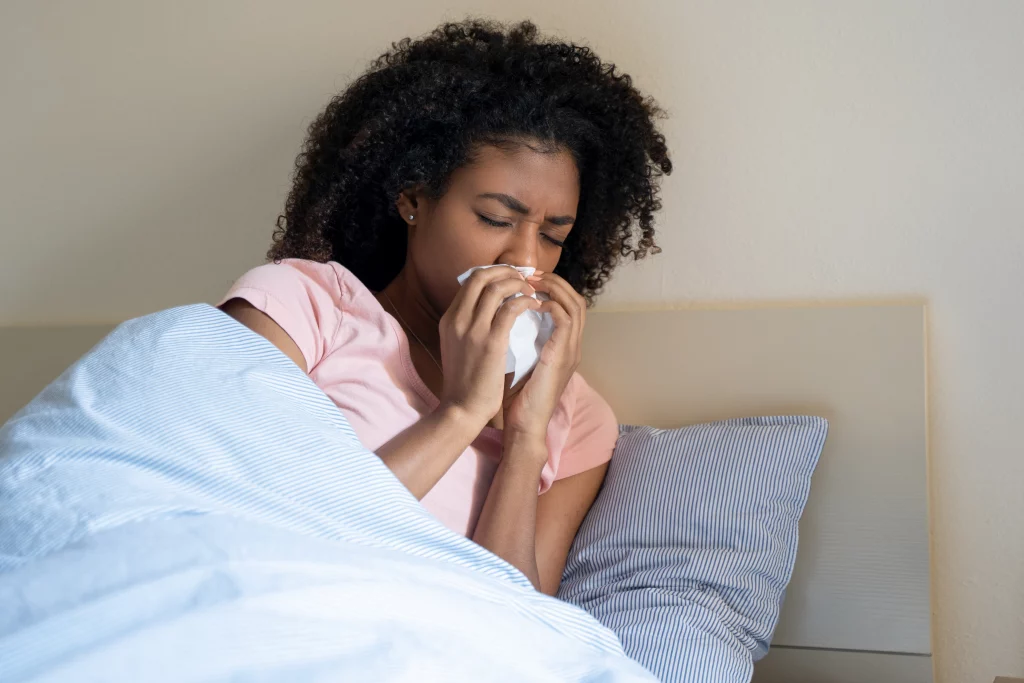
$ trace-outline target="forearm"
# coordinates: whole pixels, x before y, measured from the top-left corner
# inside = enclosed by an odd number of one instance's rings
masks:
[[[526,575],[539,591],[540,585],[536,553],[536,521],[539,483],[541,471],[547,455],[545,444],[530,443],[508,443],[491,485],[473,536],[473,540],[516,567]]]
[[[377,455],[416,498],[421,499],[427,494],[478,435],[483,427],[455,408],[438,408],[376,450]]]

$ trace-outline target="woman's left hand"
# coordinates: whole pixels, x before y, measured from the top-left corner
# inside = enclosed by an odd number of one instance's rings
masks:
[[[551,314],[554,324],[554,331],[542,350],[538,363],[522,387],[506,405],[503,418],[506,443],[520,441],[544,445],[549,422],[570,379],[581,361],[581,343],[586,311],[586,302],[564,279],[552,273],[536,273],[526,279],[536,291],[546,293],[551,299],[542,303],[539,312]],[[546,447],[541,449],[546,457]]]

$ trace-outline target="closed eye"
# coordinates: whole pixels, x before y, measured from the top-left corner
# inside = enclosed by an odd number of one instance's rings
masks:
[[[497,227],[512,227],[512,223],[498,221],[478,213],[478,218],[484,223],[490,226]]]
[[[500,221],[490,218],[477,212],[478,219],[488,226],[506,228],[513,227],[513,223]],[[559,248],[564,248],[565,242],[549,235],[542,233],[543,238],[552,244]]]

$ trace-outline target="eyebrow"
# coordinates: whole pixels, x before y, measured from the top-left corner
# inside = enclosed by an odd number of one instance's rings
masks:
[[[530,212],[530,208],[514,197],[501,193],[485,193],[479,195],[479,198],[496,200],[500,202],[510,210],[520,214],[525,215]],[[561,216],[545,217],[545,221],[558,226],[563,226],[572,225],[576,219],[572,216],[566,214]]]

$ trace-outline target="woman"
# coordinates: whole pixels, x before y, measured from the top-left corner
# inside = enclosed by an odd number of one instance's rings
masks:
[[[269,256],[273,262],[244,274],[224,299],[223,310],[279,347],[337,403],[363,441],[438,519],[521,569],[537,588],[551,594],[557,590],[569,547],[603,480],[617,434],[616,419],[607,404],[577,374],[586,309],[622,257],[641,258],[654,250],[653,222],[660,176],[672,170],[664,139],[654,125],[660,111],[623,76],[584,47],[542,40],[529,22],[511,28],[474,22],[442,26],[424,39],[400,41],[332,103],[312,125]],[[509,331],[517,315],[531,309],[551,314],[556,327],[531,375],[512,388],[504,373]],[[461,288],[456,278],[472,267],[498,264],[536,268],[530,278],[507,266],[476,270]],[[516,294],[546,293],[546,301]]]

